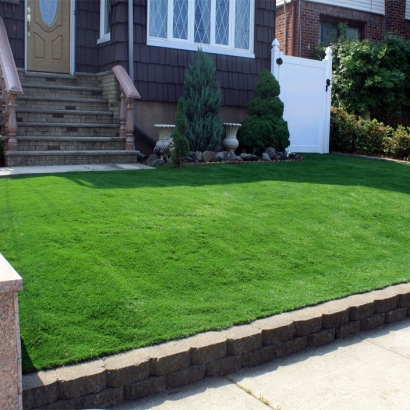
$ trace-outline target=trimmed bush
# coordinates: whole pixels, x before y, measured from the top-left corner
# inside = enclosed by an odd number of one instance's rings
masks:
[[[199,48],[193,60],[192,65],[189,65],[185,73],[184,89],[185,111],[187,122],[187,130],[186,134],[192,151],[219,150],[224,130],[222,122],[219,116],[222,98],[220,86],[216,79],[216,70],[214,62],[212,58]]]
[[[410,156],[410,129],[400,126],[396,129],[393,128],[375,120],[370,121],[346,112],[343,109],[332,107],[331,112],[330,137],[330,150],[354,153],[367,155],[370,154],[383,154],[395,158],[406,158]]]
[[[279,99],[280,89],[279,84],[270,71],[264,70],[261,74],[255,88],[255,95],[248,103],[246,107],[249,117],[242,122],[242,126],[238,132],[238,139],[242,150],[253,154],[260,155],[265,151],[267,147],[274,147],[277,151],[282,151],[290,145],[287,122],[283,120],[284,103]]]
[[[181,168],[183,164],[183,158],[189,155],[189,143],[186,137],[187,122],[186,122],[184,106],[184,101],[181,96],[178,101],[177,112],[176,110],[175,119],[176,127],[173,131],[172,134],[174,146],[174,149],[172,153],[170,162],[171,166]]]

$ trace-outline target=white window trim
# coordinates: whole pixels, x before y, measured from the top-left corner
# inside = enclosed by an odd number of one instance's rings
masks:
[[[110,32],[106,33],[104,33],[104,29],[105,15],[106,8],[105,7],[105,2],[108,0],[100,0],[100,37],[97,41],[97,44],[99,44],[110,41],[111,34]]]
[[[162,38],[149,36],[150,29],[149,25],[150,7],[151,2],[148,0],[147,35],[147,45],[152,46],[195,51],[200,48],[205,52],[240,57],[251,58],[255,58],[254,50],[255,12],[255,0],[250,0],[250,21],[249,50],[234,48],[235,33],[234,28],[235,17],[234,10],[234,0],[230,0],[229,39],[229,45],[223,45],[215,44],[215,24],[211,24],[210,33],[210,44],[198,43],[193,43],[194,29],[194,18],[188,18],[188,40],[182,39],[176,39],[172,37],[173,27],[173,0],[168,0],[167,31],[167,38]],[[215,1],[211,0],[211,22],[216,22],[216,5]],[[188,0],[188,16],[194,16],[193,10],[194,4],[194,0]]]

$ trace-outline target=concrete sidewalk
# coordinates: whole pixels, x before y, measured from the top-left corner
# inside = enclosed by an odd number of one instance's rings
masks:
[[[165,410],[194,410],[198,409],[211,410],[231,409],[236,410],[264,409],[287,410],[319,410],[323,409],[342,410],[405,410],[410,408],[410,317],[402,321],[374,330],[360,333],[345,339],[339,339],[327,345],[313,349],[307,349],[300,353],[263,365],[248,369],[243,369],[226,377],[208,378],[196,384],[184,388],[169,390],[161,394],[133,402],[126,402],[113,408],[120,410],[160,409]]]
[[[140,164],[87,164],[85,165],[65,165],[43,166],[6,167],[0,167],[0,177],[8,177],[20,175],[50,174],[58,173],[75,172],[102,171],[117,171],[149,169],[155,169],[155,168]]]

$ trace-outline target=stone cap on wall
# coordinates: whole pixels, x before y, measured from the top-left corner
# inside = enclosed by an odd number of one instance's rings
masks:
[[[8,262],[3,256],[4,255],[0,254],[0,293],[22,290],[23,288],[23,282],[21,277]]]

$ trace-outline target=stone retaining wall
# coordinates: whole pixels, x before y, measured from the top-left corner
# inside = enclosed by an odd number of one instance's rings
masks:
[[[20,334],[17,291],[22,289],[22,279],[8,263],[0,253],[0,409],[15,410],[23,408],[22,403],[22,385],[21,362],[21,357]]]
[[[410,283],[393,286],[382,290],[354,296],[254,321],[250,325],[237,326],[221,332],[207,332],[186,339],[134,350],[104,358],[92,362],[24,375],[23,380],[23,397],[24,409],[47,409],[100,408],[114,406],[125,400],[134,400],[163,391],[168,388],[180,387],[197,382],[206,377],[220,376],[237,371],[242,367],[254,366],[296,353],[308,347],[314,347],[332,342],[335,338],[344,338],[364,330],[372,329],[401,320],[410,315]]]

